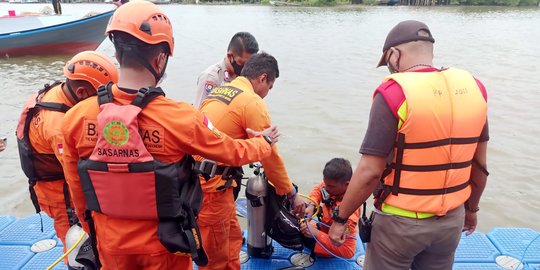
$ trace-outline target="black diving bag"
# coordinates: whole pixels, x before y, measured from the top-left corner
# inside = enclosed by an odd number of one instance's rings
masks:
[[[182,202],[182,206],[178,213],[177,218],[171,219],[160,218],[158,225],[158,237],[162,245],[171,253],[182,255],[191,256],[194,262],[199,266],[205,266],[208,262],[208,258],[203,248],[201,236],[198,226],[196,222],[198,214],[202,205],[202,191],[199,179],[199,175],[193,171],[194,161],[192,156],[187,155],[182,163],[180,172],[179,179],[191,179],[180,184],[179,198]]]
[[[302,233],[300,230],[300,222],[297,217],[290,213],[290,203],[286,195],[282,196],[277,195],[275,189],[272,185],[268,185],[267,200],[266,222],[265,226],[266,234],[285,248],[300,251],[304,249],[304,238]]]

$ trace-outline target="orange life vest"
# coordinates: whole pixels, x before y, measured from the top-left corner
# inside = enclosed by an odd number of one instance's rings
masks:
[[[28,135],[30,125],[35,115],[41,110],[50,110],[65,113],[70,107],[64,104],[49,102],[41,102],[41,98],[52,88],[61,84],[61,82],[56,82],[51,85],[47,85],[37,93],[31,96],[25,104],[18,123],[16,133],[21,165],[23,171],[30,181],[52,181],[64,179],[62,166],[54,154],[45,154],[37,153],[33,148]]]
[[[30,125],[40,110],[47,110],[65,113],[71,108],[68,105],[60,103],[50,102],[42,102],[41,99],[49,90],[61,85],[61,82],[57,81],[52,84],[46,84],[44,88],[29,98],[25,104],[18,123],[16,133],[21,167],[24,173],[28,177],[29,187],[29,191],[32,202],[37,214],[41,211],[37,195],[34,188],[37,181],[64,181],[64,176],[62,165],[54,154],[45,154],[36,152],[30,140],[29,133]],[[74,213],[70,203],[69,193],[67,188],[67,184],[64,182],[64,196],[67,212],[71,223],[76,222]]]
[[[91,156],[87,159],[79,159],[78,170],[86,202],[87,211],[96,211],[114,218],[140,220],[158,220],[158,236],[161,242],[170,252],[190,255],[197,264],[205,266],[207,259],[201,244],[200,235],[196,219],[202,203],[202,190],[200,186],[198,175],[193,173],[193,158],[186,154],[183,159],[175,163],[165,163],[154,159],[145,146],[139,131],[138,116],[145,106],[155,98],[165,93],[159,88],[142,88],[131,104],[123,105],[114,103],[111,89],[112,83],[99,87],[97,94],[100,107],[98,117],[98,138]],[[88,219],[91,232],[93,231],[93,221]],[[89,212],[85,218],[90,219]]]
[[[474,153],[487,116],[487,104],[474,78],[467,71],[452,68],[435,72],[410,72],[393,74],[384,78],[395,80],[403,89],[406,101],[406,118],[398,130],[392,163],[388,165],[382,191],[381,202],[401,209],[418,212],[431,213],[441,216],[463,204],[469,197],[471,191],[469,181]]]

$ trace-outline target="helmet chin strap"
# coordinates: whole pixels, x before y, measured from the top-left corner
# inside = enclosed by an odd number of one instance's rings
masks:
[[[75,103],[77,103],[81,100],[79,98],[73,90],[71,85],[71,81],[72,80],[68,79],[67,78],[65,83],[67,87],[69,92],[70,92],[70,94],[75,101]]]
[[[136,60],[148,70],[154,77],[156,86],[165,73],[166,67],[167,67],[169,54],[168,52],[165,60],[165,64],[162,70],[158,75],[158,73],[145,58],[141,56],[137,47],[132,45],[119,43],[116,41],[113,34],[109,34],[109,38],[115,45],[117,53],[118,53],[119,59],[123,59],[124,55],[124,50],[128,50],[132,52],[135,56]]]
[[[136,54],[137,60],[140,64],[144,66],[147,70],[151,72],[155,79],[155,85],[157,85],[160,81],[164,74],[168,63],[168,54],[165,59],[165,64],[163,68],[159,74],[158,73],[150,64],[147,60],[143,58],[140,54]]]

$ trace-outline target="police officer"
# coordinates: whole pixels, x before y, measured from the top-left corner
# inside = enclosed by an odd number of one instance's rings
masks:
[[[209,67],[200,74],[197,81],[197,93],[194,105],[198,107],[211,91],[214,88],[224,83],[232,81],[235,78],[240,75],[244,65],[251,56],[259,51],[259,47],[257,41],[254,36],[247,32],[237,32],[232,38],[228,46],[227,53],[223,60]]]

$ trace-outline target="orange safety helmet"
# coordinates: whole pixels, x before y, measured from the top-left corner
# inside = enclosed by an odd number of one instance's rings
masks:
[[[74,56],[72,59],[67,62],[64,68],[64,73],[65,77],[71,80],[81,80],[89,82],[96,90],[101,85],[106,84],[109,82],[117,83],[118,79],[118,71],[115,65],[110,58],[101,53],[94,51],[83,51]]]
[[[147,1],[130,1],[117,9],[112,16],[106,29],[106,34],[110,34],[115,31],[119,31],[127,33],[145,43],[154,45],[165,42],[168,46],[171,57],[174,49],[173,31],[171,23],[168,17],[159,9],[157,5]]]

